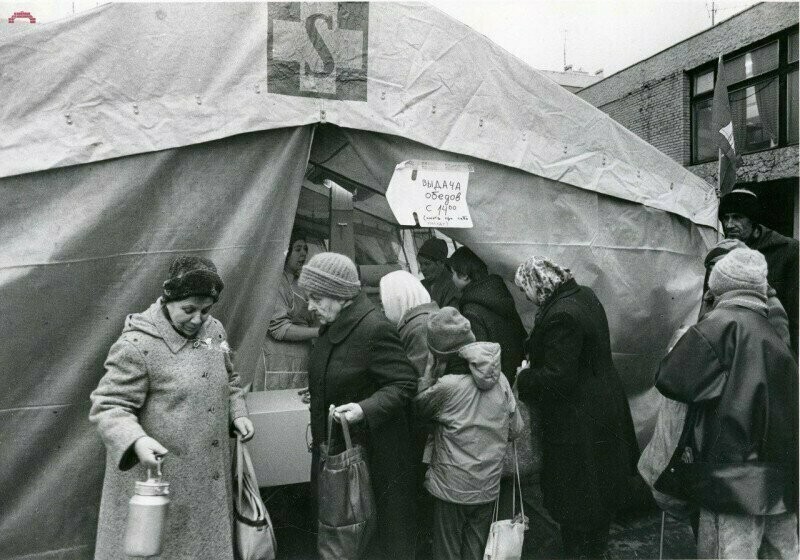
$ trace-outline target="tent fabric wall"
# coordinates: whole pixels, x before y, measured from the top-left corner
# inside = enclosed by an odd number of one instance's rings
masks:
[[[712,187],[600,111],[564,89],[467,26],[422,3],[341,3],[116,3],[0,41],[0,100],[0,177],[188,145],[252,131],[327,122],[344,127],[398,135],[437,148],[520,169],[546,178],[678,214],[697,223],[716,228],[716,200]],[[336,84],[343,88],[364,83],[364,96],[347,100],[337,94],[318,97],[290,89],[309,76],[300,69],[323,70],[318,41],[326,44],[334,68],[366,67],[363,78],[350,75]],[[292,57],[282,80],[273,80],[280,57]],[[342,33],[363,33],[363,41],[346,49]],[[330,30],[314,19],[302,26],[301,18],[330,17]],[[348,20],[363,20],[357,31],[339,29]]]
[[[0,379],[0,558],[47,557],[46,551],[60,558],[88,558],[93,547],[104,464],[102,443],[88,421],[89,395],[103,374],[103,362],[128,313],[142,311],[159,296],[169,263],[178,254],[189,252],[206,256],[215,261],[227,286],[212,313],[226,325],[235,354],[235,365],[247,380],[256,365],[271,309],[272,287],[280,276],[313,133],[311,127],[298,127],[236,136],[212,143],[0,179],[0,328],[7,340],[0,348],[4,375]]]
[[[538,177],[509,167],[441,151],[399,137],[346,129],[336,131],[321,127],[317,140],[324,142],[325,133],[345,137],[350,147],[327,161],[325,165],[345,175],[348,168],[358,169],[360,177],[374,176],[373,188],[388,184],[397,162],[407,159],[440,160],[470,163],[475,168],[469,179],[467,197],[474,226],[470,229],[443,229],[444,233],[471,248],[486,261],[491,270],[512,283],[516,267],[532,254],[545,255],[572,269],[578,281],[594,288],[606,309],[609,318],[614,358],[626,388],[641,443],[649,439],[661,396],[652,388],[655,369],[675,328],[693,321],[699,307],[704,271],[702,257],[716,238],[714,232],[677,215]],[[511,290],[528,329],[532,326],[535,309],[510,283]]]
[[[0,288],[0,323],[9,340],[0,350],[5,375],[0,382],[0,557],[86,558],[93,547],[103,450],[86,419],[89,393],[101,376],[104,354],[120,331],[124,314],[141,310],[157,296],[169,261],[176,253],[195,250],[216,260],[228,285],[215,313],[227,327],[245,378],[256,363],[271,300],[270,286],[279,274],[311,146],[313,124],[321,123],[317,160],[381,194],[397,162],[412,158],[465,160],[474,164],[468,198],[476,228],[445,232],[482,254],[494,270],[509,280],[517,263],[532,253],[546,253],[572,267],[581,281],[594,287],[610,312],[615,358],[626,380],[640,435],[645,434],[655,402],[648,377],[673,328],[692,317],[701,280],[700,257],[715,237],[717,203],[712,187],[590,105],[555,84],[469,28],[423,3],[114,3],[66,20],[38,26],[0,41]],[[356,97],[289,91],[304,80],[301,69],[325,70],[318,40],[334,48],[334,64],[349,68],[341,85]],[[383,198],[360,193],[355,202],[386,215]],[[337,155],[334,148],[343,134],[350,145]],[[518,301],[529,325],[533,309]],[[337,36],[339,27],[362,35]],[[298,55],[289,65],[276,58]]]

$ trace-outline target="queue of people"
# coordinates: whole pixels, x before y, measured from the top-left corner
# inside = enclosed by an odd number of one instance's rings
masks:
[[[324,251],[307,260],[306,240],[294,233],[284,267],[275,314],[267,328],[263,369],[255,383],[259,389],[309,386],[312,443],[311,491],[314,496],[330,406],[337,421],[347,420],[353,441],[366,449],[377,514],[377,528],[364,558],[413,558],[426,554],[416,538],[430,538],[433,558],[482,558],[493,516],[509,485],[502,468],[511,440],[537,437],[541,467],[523,484],[522,500],[544,512],[530,523],[558,528],[564,558],[602,558],[606,553],[610,524],[618,511],[632,503],[639,452],[627,399],[611,356],[611,336],[603,303],[566,268],[545,257],[533,256],[518,266],[513,282],[537,310],[534,327],[527,335],[506,284],[468,247],[459,247],[449,259],[439,240],[428,240],[419,253],[424,281],[400,270],[380,280],[381,310],[363,292],[355,264],[344,255]],[[667,398],[688,404],[684,431],[694,434],[679,468],[687,498],[694,506],[698,555],[709,558],[740,558],[769,552],[784,558],[797,556],[797,323],[797,279],[789,280],[786,271],[797,270],[797,255],[775,247],[798,246],[757,224],[751,193],[736,191],[721,203],[720,215],[728,240],[709,252],[701,315],[660,364],[655,385]],[[121,558],[126,506],[138,474],[137,463],[152,469],[168,453],[175,492],[164,543],[163,558],[233,558],[230,433],[249,440],[253,432],[223,326],[209,314],[225,286],[211,260],[185,255],[172,263],[161,297],[144,312],[127,316],[122,334],[108,353],[106,373],[92,395],[91,416],[107,448],[107,459],[95,558]],[[553,556],[526,537],[524,558]],[[532,410],[528,425],[521,419],[519,401]],[[760,246],[774,249],[771,258],[754,249]],[[772,272],[770,258],[780,262],[778,275]]]

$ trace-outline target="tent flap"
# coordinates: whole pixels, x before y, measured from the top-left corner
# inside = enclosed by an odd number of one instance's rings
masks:
[[[89,395],[104,373],[103,362],[110,346],[119,335],[127,313],[142,311],[159,296],[170,262],[179,253],[203,254],[216,262],[226,286],[212,314],[225,324],[235,353],[235,365],[247,382],[261,357],[261,344],[271,312],[272,287],[280,276],[312,137],[310,126],[240,136],[206,144],[2,179],[0,188],[0,332],[11,333],[7,343],[0,345],[0,360],[7,375],[0,377],[0,440],[3,458],[0,462],[0,557],[42,553],[47,550],[75,550],[76,557],[86,558],[93,545],[105,461],[103,445],[88,421]]]

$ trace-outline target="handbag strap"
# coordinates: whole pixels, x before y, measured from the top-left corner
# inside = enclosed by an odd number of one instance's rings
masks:
[[[241,437],[241,435],[237,434],[236,445],[236,475],[237,497],[238,511],[242,511],[243,483],[243,443]]]
[[[329,408],[328,421],[328,429],[327,438],[328,450],[332,449],[332,444],[333,426],[335,422],[334,413],[335,406],[332,403]],[[345,442],[346,448],[348,450],[352,448],[351,436],[349,430],[349,424],[344,415],[340,415],[340,421]]]
[[[515,478],[516,488],[519,492],[520,502],[520,508],[523,520],[523,522],[525,517],[524,510],[524,502],[522,492],[520,473],[519,469],[517,451],[516,440],[512,441],[514,455],[515,467]],[[512,497],[512,520],[515,507],[513,503],[514,499]],[[514,496],[516,495],[513,491],[512,494]]]

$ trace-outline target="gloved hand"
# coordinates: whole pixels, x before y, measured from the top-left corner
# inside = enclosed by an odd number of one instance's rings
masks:
[[[341,423],[341,418],[344,417],[350,425],[351,424],[358,423],[364,419],[364,412],[358,403],[348,403],[334,408],[334,418]]]

